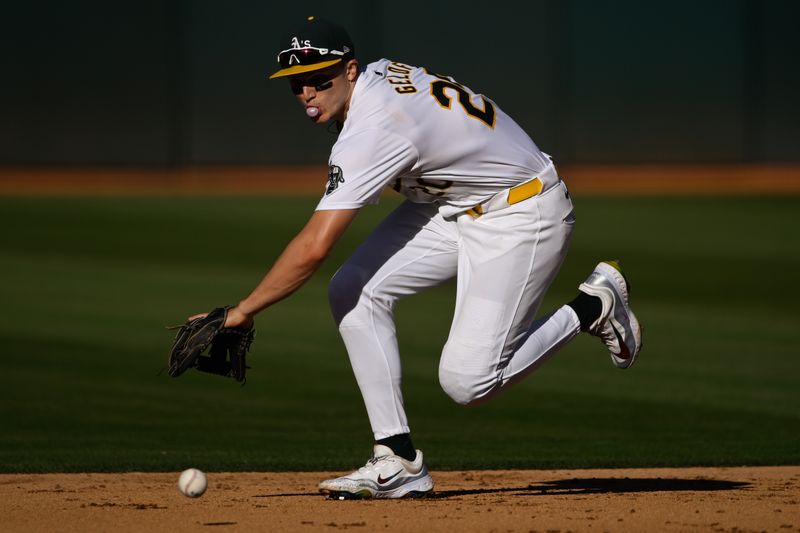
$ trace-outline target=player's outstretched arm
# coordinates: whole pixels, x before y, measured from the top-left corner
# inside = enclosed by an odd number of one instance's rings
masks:
[[[235,307],[229,310],[225,327],[247,326],[251,324],[255,314],[292,294],[306,282],[325,260],[333,247],[358,213],[358,209],[346,210],[323,210],[315,212],[304,227],[287,246],[271,268],[253,291]]]

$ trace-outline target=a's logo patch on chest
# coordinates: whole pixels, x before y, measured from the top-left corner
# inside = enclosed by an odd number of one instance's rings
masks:
[[[331,193],[337,189],[339,184],[345,182],[343,175],[342,169],[338,166],[334,165],[330,165],[328,173],[328,181],[325,196]]]

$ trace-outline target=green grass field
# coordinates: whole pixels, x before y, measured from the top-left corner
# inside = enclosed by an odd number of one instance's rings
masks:
[[[193,371],[176,380],[160,373],[173,335],[163,327],[182,322],[187,315],[237,300],[248,292],[313,209],[316,198],[102,197],[82,198],[0,197],[0,350],[0,472],[175,470],[191,465],[207,470],[342,470],[362,464],[371,451],[371,434],[361,399],[327,306],[326,280],[371,227],[395,205],[392,200],[365,210],[322,271],[296,295],[260,315],[247,386]],[[402,301],[398,310],[398,328],[404,356],[404,390],[416,446],[424,449],[430,469],[478,468],[800,464],[800,423],[798,273],[800,269],[800,197],[576,197],[578,221],[571,252],[541,312],[567,301],[598,260],[621,257],[631,282],[634,307],[645,327],[645,348],[637,365],[629,371],[616,370],[598,340],[583,335],[526,381],[485,406],[469,409],[456,405],[440,390],[437,379],[438,355],[447,335],[453,302],[452,284]]]

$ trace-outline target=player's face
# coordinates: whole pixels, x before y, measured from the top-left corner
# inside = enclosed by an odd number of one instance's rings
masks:
[[[351,67],[352,61],[345,65],[338,64],[321,70],[296,75],[289,77],[289,84],[298,101],[306,110],[307,115],[314,123],[323,123],[333,120],[341,122],[345,120],[348,105],[354,79],[353,75],[356,71],[355,67]]]

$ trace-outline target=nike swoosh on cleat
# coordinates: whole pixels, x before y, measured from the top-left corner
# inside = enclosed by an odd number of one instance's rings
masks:
[[[381,485],[385,484],[390,481],[402,472],[402,470],[396,472],[390,476],[386,478],[383,478],[380,474],[377,479],[378,484],[382,484]]]
[[[630,358],[630,352],[627,346],[623,341],[622,337],[613,323],[610,324],[619,344],[620,348],[620,353],[617,357],[621,359],[626,359],[626,360]]]

